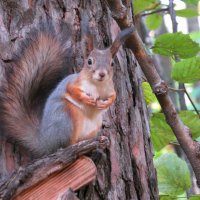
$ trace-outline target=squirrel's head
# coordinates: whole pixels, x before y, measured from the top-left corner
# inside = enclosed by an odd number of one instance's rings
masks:
[[[101,50],[97,49],[93,49],[89,55],[85,60],[84,66],[85,70],[86,71],[90,73],[88,74],[93,81],[96,82],[102,82],[112,78],[113,74],[113,61],[110,49]]]
[[[87,34],[86,37],[87,38],[85,54],[84,71],[86,72],[89,79],[95,82],[102,82],[111,79],[113,75],[113,67],[114,63],[113,62],[113,58],[117,52],[119,48],[127,38],[133,31],[133,28],[130,27],[120,32],[112,44],[109,48],[100,50],[101,49],[94,48],[93,43],[93,38],[92,36]]]

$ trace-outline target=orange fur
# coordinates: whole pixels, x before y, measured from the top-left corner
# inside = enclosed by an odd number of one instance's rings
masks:
[[[87,105],[95,106],[96,102],[96,101],[86,94],[81,90],[78,83],[72,83],[74,84],[69,84],[67,88],[67,93],[69,93],[72,98],[77,100],[78,101]]]

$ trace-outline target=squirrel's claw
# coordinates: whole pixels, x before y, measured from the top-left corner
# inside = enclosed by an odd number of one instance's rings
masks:
[[[83,92],[81,94],[81,99],[82,103],[89,105],[95,106],[96,104],[96,102],[94,98],[90,96]]]
[[[104,109],[108,108],[108,107],[113,103],[109,101],[111,100],[103,100],[105,101],[101,100],[98,100],[96,103],[97,109],[101,110]]]

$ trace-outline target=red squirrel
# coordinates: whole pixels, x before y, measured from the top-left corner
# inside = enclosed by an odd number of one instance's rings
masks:
[[[35,156],[38,157],[55,152],[58,148],[65,147],[71,144],[77,143],[79,141],[95,137],[102,124],[102,114],[114,101],[116,97],[116,93],[114,87],[112,77],[113,77],[112,60],[118,49],[128,36],[133,32],[133,28],[127,28],[120,33],[110,47],[102,50],[93,48],[93,44],[88,46],[88,57],[85,58],[83,67],[80,73],[72,74],[64,78],[50,94],[46,100],[41,100],[40,97],[45,88],[58,77],[64,62],[65,47],[56,36],[44,31],[39,32],[29,41],[24,50],[22,55],[14,65],[7,76],[7,82],[1,89],[1,122],[3,125],[4,134],[19,143]]]

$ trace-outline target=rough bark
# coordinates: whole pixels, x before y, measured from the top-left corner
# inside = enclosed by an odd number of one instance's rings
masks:
[[[114,81],[117,94],[117,99],[114,105],[109,109],[104,118],[104,122],[101,134],[108,136],[110,140],[110,148],[100,154],[99,158],[95,160],[97,168],[97,179],[95,183],[79,191],[79,199],[91,199],[95,200],[100,199],[124,199],[139,200],[158,199],[156,175],[152,159],[153,155],[148,121],[146,108],[141,87],[141,77],[139,67],[131,51],[120,48],[114,60]],[[39,18],[45,21],[46,15],[51,17],[58,23],[54,23],[55,28],[58,29],[60,21],[70,24],[72,31],[71,39],[72,49],[69,59],[69,66],[67,66],[69,71],[79,71],[83,63],[80,36],[80,22],[81,18],[80,11],[85,8],[91,17],[92,31],[95,37],[96,45],[101,48],[108,47],[111,43],[111,39],[117,35],[119,28],[112,18],[105,2],[101,0],[86,1],[88,0],[57,0],[45,1],[41,0],[37,1],[32,0],[10,1],[2,1],[0,5],[1,44],[5,48],[0,53],[0,58],[3,63],[7,63],[12,56],[12,46],[15,50],[19,42],[24,36],[26,32],[30,31],[33,26],[36,25]],[[12,172],[13,169],[21,165],[21,157],[19,152],[13,153],[14,148],[9,146],[9,151],[11,156],[6,155],[8,151],[2,150],[1,157],[6,166],[1,172],[4,177]],[[10,170],[6,167],[13,165]],[[8,144],[3,141],[7,149]]]
[[[79,200],[73,192],[72,190],[68,189],[60,198],[59,196],[57,200]]]

